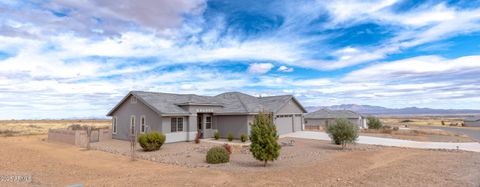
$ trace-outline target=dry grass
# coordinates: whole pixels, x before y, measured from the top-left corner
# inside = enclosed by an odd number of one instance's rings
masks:
[[[99,127],[109,127],[111,123],[110,120],[4,120],[0,122],[0,136],[15,136],[30,135],[34,135],[47,134],[49,129],[65,128],[71,125],[75,124],[92,126]]]
[[[463,122],[463,119],[459,118],[436,117],[435,117],[381,117],[380,119],[385,125],[396,126],[405,126],[405,125],[409,126],[413,125],[422,126],[443,126],[443,124],[446,126],[450,126],[451,123],[453,125],[458,124],[460,127]],[[442,121],[444,122],[442,125]]]
[[[403,139],[408,140],[423,141],[446,142],[473,142],[472,139],[465,135],[457,134],[452,132],[434,129],[415,129],[403,130],[381,129],[362,129],[361,134],[369,136],[385,137]]]

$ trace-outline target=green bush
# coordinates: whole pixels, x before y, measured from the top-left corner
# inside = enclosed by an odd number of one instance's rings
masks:
[[[371,116],[367,117],[367,125],[369,129],[379,129],[383,127],[383,125],[379,119],[375,117]]]
[[[241,142],[246,142],[248,138],[247,135],[243,134],[241,134],[240,137]]]
[[[234,137],[233,133],[228,133],[227,137],[228,141],[233,141]]]
[[[250,151],[255,159],[264,162],[264,167],[266,166],[268,161],[274,161],[279,157],[280,153],[281,146],[277,142],[278,138],[276,128],[273,122],[272,114],[267,114],[263,112],[260,112],[251,125],[250,139],[251,143],[250,147]]]
[[[217,131],[215,131],[214,134],[214,139],[217,140],[220,138],[220,133]]]
[[[354,143],[358,137],[358,126],[350,122],[349,120],[345,119],[336,119],[335,124],[330,125],[327,127],[327,131],[326,131],[334,143],[338,145],[342,145],[342,149],[345,148],[347,143]]]
[[[217,146],[212,148],[207,152],[206,159],[207,163],[212,164],[225,163],[229,162],[230,156],[230,155],[224,147]]]
[[[159,150],[161,146],[165,143],[166,138],[164,134],[157,132],[150,132],[148,133],[139,135],[138,137],[138,141],[140,145],[143,149],[145,151],[152,151]]]

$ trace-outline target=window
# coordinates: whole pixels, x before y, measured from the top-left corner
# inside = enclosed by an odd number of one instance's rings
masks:
[[[183,118],[178,118],[177,123],[177,130],[181,132],[182,130],[183,132]]]
[[[136,104],[137,102],[137,98],[133,96],[131,98],[131,102],[132,104]]]
[[[207,116],[206,119],[206,129],[211,129],[212,125],[212,117],[211,116]]]
[[[112,119],[112,130],[113,134],[116,134],[117,132],[117,118],[115,115]]]
[[[183,131],[183,118],[171,118],[171,132],[179,132]]]
[[[135,134],[135,117],[133,114],[130,119],[130,133],[131,135]]]
[[[145,133],[146,129],[146,122],[145,117],[143,114],[141,117],[140,123],[141,121],[141,128],[140,126],[141,133]]]

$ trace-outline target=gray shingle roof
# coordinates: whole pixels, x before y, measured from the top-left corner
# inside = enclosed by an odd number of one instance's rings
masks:
[[[155,92],[132,91],[129,93],[140,99],[147,105],[158,113],[163,114],[190,114],[180,106],[186,105],[206,105],[221,106],[221,110],[215,113],[232,114],[230,113],[240,114],[257,113],[263,110],[267,112],[276,112],[294,96],[290,95],[265,97],[256,97],[246,94],[238,92],[228,92],[213,96],[201,96],[193,94],[179,94]],[[119,105],[118,105],[110,111],[106,116],[110,116]]]
[[[346,118],[353,118],[357,119],[361,115],[352,111],[346,110],[335,110],[321,109],[314,112],[309,113],[305,115],[305,119],[327,119]]]
[[[260,103],[257,97],[238,92],[226,92],[228,93],[223,93],[216,96],[214,98],[219,101],[223,103],[223,108],[221,112],[219,113],[256,113],[261,111],[265,108]]]

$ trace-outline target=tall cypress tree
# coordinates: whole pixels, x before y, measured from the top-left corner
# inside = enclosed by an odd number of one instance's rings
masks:
[[[259,160],[264,162],[264,167],[266,166],[268,161],[274,161],[279,157],[280,153],[281,146],[277,142],[278,138],[276,128],[273,122],[271,114],[265,114],[264,112],[260,112],[259,114],[251,125],[250,142],[251,140],[250,150],[255,159]]]

